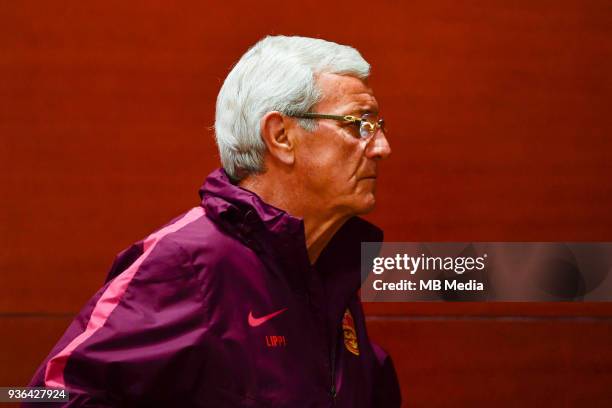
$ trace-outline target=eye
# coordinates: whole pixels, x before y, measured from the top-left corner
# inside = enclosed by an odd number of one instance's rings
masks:
[[[345,128],[352,136],[353,137],[359,139],[364,137],[362,131],[362,124],[361,126],[362,121],[360,120],[356,120],[345,124]]]

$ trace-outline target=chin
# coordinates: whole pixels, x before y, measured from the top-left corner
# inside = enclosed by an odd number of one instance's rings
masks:
[[[356,206],[355,204],[354,211],[355,215],[361,215],[366,214],[374,210],[376,204],[376,200],[374,194],[369,194],[360,201]]]

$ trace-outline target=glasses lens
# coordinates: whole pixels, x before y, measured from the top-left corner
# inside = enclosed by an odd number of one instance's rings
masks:
[[[360,135],[362,139],[368,138],[372,136],[377,132],[379,120],[377,116],[372,114],[364,114],[361,118],[361,122],[359,132],[360,130]]]
[[[386,136],[387,133],[386,123],[385,120],[383,118],[379,118],[381,119],[378,119],[378,126]]]

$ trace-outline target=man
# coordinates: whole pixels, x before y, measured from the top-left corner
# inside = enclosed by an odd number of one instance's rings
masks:
[[[36,374],[31,385],[68,388],[72,397],[67,406],[191,406],[214,407],[238,406],[321,407],[383,407],[400,405],[399,387],[390,358],[368,339],[362,308],[357,294],[360,284],[360,241],[382,241],[382,231],[355,216],[374,209],[378,162],[391,154],[376,100],[366,82],[370,66],[355,49],[315,38],[267,37],[250,49],[230,72],[218,96],[215,128],[223,169],[210,174],[200,191],[202,203],[118,255],[105,284],[77,317]]]

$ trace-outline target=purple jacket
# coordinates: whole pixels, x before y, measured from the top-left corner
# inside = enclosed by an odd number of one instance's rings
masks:
[[[118,255],[103,286],[84,307],[36,373],[30,386],[66,387],[72,393],[68,406],[292,407],[398,407],[400,403],[399,386],[390,357],[379,347],[369,341],[363,312],[357,292],[360,286],[360,241],[382,241],[382,231],[357,217],[349,220],[334,237],[313,267],[307,257],[303,221],[265,203],[255,194],[231,184],[223,170],[217,170],[208,177],[200,191],[202,203]]]

